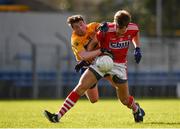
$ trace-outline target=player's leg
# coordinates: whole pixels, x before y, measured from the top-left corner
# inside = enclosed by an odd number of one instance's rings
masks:
[[[117,96],[122,104],[126,105],[129,108],[133,110],[134,118],[135,118],[135,122],[138,122],[143,121],[143,117],[145,114],[143,110],[142,111],[141,113],[141,107],[140,109],[139,104],[135,103],[134,97],[129,94],[129,90],[127,78],[127,68],[126,64],[117,64],[113,67],[111,79],[113,81],[110,81],[112,85],[116,87],[116,90]]]
[[[134,117],[135,122],[142,122],[143,120],[143,118],[145,114],[144,110],[141,108],[140,107],[138,103],[136,103],[133,96],[130,96],[129,92],[128,83],[129,82],[127,82],[120,84],[121,83],[116,83],[116,92],[118,97],[122,104],[126,105],[128,108],[132,109]]]
[[[97,84],[94,84],[93,86],[86,91],[86,93],[85,93],[90,102],[93,103],[97,102],[99,98],[98,88]]]
[[[96,84],[99,79],[102,77],[99,76],[98,78],[91,70],[87,69],[83,74],[80,79],[78,84],[72,92],[68,95],[60,109],[57,114],[51,114],[50,112],[46,111],[44,113],[47,119],[52,122],[58,122],[60,118],[74,106],[80,97],[81,96],[93,85],[91,84]]]
[[[122,104],[126,105],[127,107],[132,109],[134,113],[135,112],[136,112],[138,108],[138,106],[136,105],[134,100],[132,96],[130,96],[128,86],[128,82],[127,82],[120,84],[121,83],[116,83],[116,91],[118,99],[120,100]]]
[[[94,103],[98,101],[99,97],[98,89],[97,84],[93,84],[85,93],[86,96],[91,103]],[[86,67],[82,67],[84,68],[81,68],[80,73],[83,74],[87,68]]]
[[[116,78],[111,77],[113,76],[107,76],[106,79],[110,82],[111,86],[115,87],[116,89],[117,96],[121,103],[125,105],[129,108],[130,108],[135,112],[136,112],[138,107],[136,105],[134,101],[132,101],[132,104],[130,100],[129,102],[129,98],[133,97],[129,95],[128,82],[126,80],[122,80],[116,77]],[[128,105],[133,105],[131,106]]]

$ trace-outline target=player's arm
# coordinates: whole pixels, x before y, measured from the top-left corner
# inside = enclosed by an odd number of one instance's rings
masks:
[[[138,31],[137,34],[133,37],[132,41],[135,48],[134,53],[135,60],[138,65],[142,57],[140,46],[140,35]]]
[[[76,41],[73,41],[72,43],[72,47],[73,51],[78,58],[78,60],[88,60],[94,58],[102,53],[101,52],[100,50],[87,51],[82,44]]]
[[[81,60],[75,67],[76,72],[79,72],[80,69],[85,66],[89,66],[90,64],[91,63],[87,60],[85,60],[93,57],[95,57],[101,54],[105,54],[109,55],[110,54],[111,56],[111,51],[110,51],[106,49],[97,49],[99,50],[89,51],[91,52],[83,51],[79,53],[83,55],[84,55],[84,60]]]
[[[82,59],[83,60],[89,60],[93,59],[97,56],[98,56],[102,53],[100,49],[98,50],[96,49],[100,47],[99,46],[98,41],[96,36],[97,30],[98,26],[99,28],[99,23],[93,23],[92,29],[95,31],[89,35],[90,41],[89,39],[89,43],[86,45],[86,49],[85,50],[78,53],[79,55]]]
[[[84,46],[87,51],[89,51],[94,50],[98,48],[98,42],[96,38],[96,32],[93,32],[90,36],[89,34],[89,38],[90,38],[88,43]]]
[[[98,50],[88,51],[84,50],[78,53],[81,58],[81,60],[88,60],[96,57],[97,56],[98,56],[102,53],[100,49],[96,49]]]
[[[97,38],[97,35],[96,35],[98,31],[100,31],[104,33],[106,33],[108,31],[108,27],[107,22],[104,22],[100,24],[101,23],[95,23],[95,22],[90,25],[92,25],[92,29],[95,31],[89,35],[90,39],[89,43],[87,44],[86,49],[88,51],[94,50],[100,47],[100,44]]]
[[[100,23],[94,22],[92,24],[91,22],[91,27],[93,31],[89,36],[90,39],[88,44],[86,46],[86,50],[89,51],[97,49],[99,46],[96,36],[96,34],[100,25]]]
[[[83,44],[79,42],[76,38],[72,39],[71,42],[73,51],[77,58],[78,57],[77,61],[78,60],[88,60],[93,58],[101,54],[101,51],[100,50],[88,51],[84,48]]]
[[[140,35],[138,31],[137,34],[133,37],[132,42],[135,48],[138,47],[140,47]]]
[[[78,53],[81,58],[81,60],[88,60],[96,57],[102,54],[111,55],[112,55],[111,51],[104,48],[98,47],[100,48],[95,50],[89,51],[85,50],[81,51]],[[100,36],[96,35],[95,34],[93,42],[97,42],[95,43],[100,44],[100,40],[99,39],[98,41],[99,37]]]
[[[110,52],[109,51],[100,47],[101,42],[100,44],[101,40],[99,39],[103,39],[99,36],[99,34],[95,33],[97,34],[95,35],[94,36],[92,42],[93,42],[92,45],[96,44],[98,47],[99,48],[101,49],[98,49],[94,50],[94,48],[89,48],[93,50],[89,51],[86,51],[86,50],[79,52],[79,56],[83,59],[81,60],[88,60],[96,57],[102,54],[102,53],[106,54]],[[101,33],[100,36],[101,35],[102,35]],[[95,47],[94,45],[93,47]]]

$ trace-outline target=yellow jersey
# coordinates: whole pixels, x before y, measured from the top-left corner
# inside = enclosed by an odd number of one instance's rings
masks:
[[[95,32],[99,25],[99,23],[93,22],[91,24],[90,22],[87,26],[86,34],[83,36],[79,36],[73,32],[71,38],[71,43],[72,49],[77,61],[80,61],[81,59],[81,57],[77,54],[80,52],[86,50],[86,46],[89,42],[91,39],[90,40],[90,35],[91,35]]]

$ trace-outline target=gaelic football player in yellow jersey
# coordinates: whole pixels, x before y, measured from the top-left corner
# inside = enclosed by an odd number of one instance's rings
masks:
[[[96,35],[97,30],[102,30],[103,32],[105,27],[106,28],[105,24],[100,24],[95,22],[88,24],[86,24],[82,16],[80,15],[74,15],[69,17],[68,16],[67,22],[72,29],[72,34],[71,41],[72,49],[78,63],[77,64],[75,68],[76,71],[80,71],[82,75],[81,77],[85,74],[87,70],[86,71],[87,67],[86,66],[90,65],[93,60],[93,59],[102,54],[110,54],[111,56],[111,52],[109,50],[105,49],[101,49],[97,40]],[[55,122],[53,123],[59,122],[59,120],[67,111],[71,109],[71,108],[75,103],[75,102],[79,97],[84,95],[85,94],[92,104],[98,101],[99,97],[98,88],[97,89],[97,84],[96,82],[91,84],[90,85],[84,93],[82,89],[82,95],[80,92],[80,95],[76,94],[75,91],[77,88],[76,86],[68,96],[66,100],[68,101],[63,104],[63,110],[60,108],[58,112],[53,114],[46,110],[44,110],[44,114],[47,119],[51,122]],[[86,82],[89,82],[89,79],[87,79]],[[84,63],[82,65],[82,62],[86,62]],[[70,96],[70,100],[69,98]]]
[[[96,55],[91,52],[91,54],[89,51],[93,50],[98,46],[97,41],[96,43],[94,39],[96,36],[96,31],[99,25],[99,23],[94,22],[87,24],[85,22],[82,16],[80,15],[74,15],[69,17],[68,16],[67,22],[72,29],[71,43],[73,52],[76,58],[77,62],[79,62],[83,60],[88,61],[86,62],[91,62]],[[94,103],[98,101],[99,97],[98,91],[97,84],[92,84],[92,87],[88,90],[87,90],[85,94],[86,94],[87,98],[89,99],[91,103]],[[76,71],[79,71],[80,69],[81,75],[86,69],[86,67],[83,67],[78,70],[76,68]]]
[[[90,65],[94,58],[102,54],[112,56],[112,53],[108,49],[100,48],[100,45],[96,37],[96,34],[97,30],[106,31],[107,29],[106,24],[104,23],[100,24],[95,22],[88,24],[86,24],[82,16],[80,15],[75,15],[68,17],[67,22],[72,29],[72,34],[71,41],[72,49],[76,58],[77,62],[78,62],[75,68],[76,71],[80,71],[82,75],[80,79],[81,81],[81,79],[87,71],[87,66]],[[80,90],[79,96],[75,91],[76,91],[78,87],[75,87],[65,100],[64,105],[63,103],[62,108],[59,109],[58,113],[53,114],[46,110],[44,110],[44,114],[47,119],[51,122],[55,122],[53,123],[59,122],[59,120],[67,111],[71,109],[78,99],[79,98],[85,94],[92,104],[98,101],[99,97],[98,89],[97,86],[96,82],[92,82],[88,88],[86,89]],[[86,82],[92,81],[93,80],[87,78]],[[78,82],[79,85],[84,82]],[[85,92],[83,91],[86,90]]]

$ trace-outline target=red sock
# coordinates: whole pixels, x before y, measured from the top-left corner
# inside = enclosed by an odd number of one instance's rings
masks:
[[[128,101],[128,105],[126,106],[134,111],[132,112],[137,112],[138,108],[139,107],[135,104],[134,97],[133,96],[129,96]]]
[[[60,119],[68,110],[70,110],[72,108],[80,97],[80,95],[79,95],[74,91],[72,91],[67,97],[64,102],[64,103],[59,111],[58,115]]]

